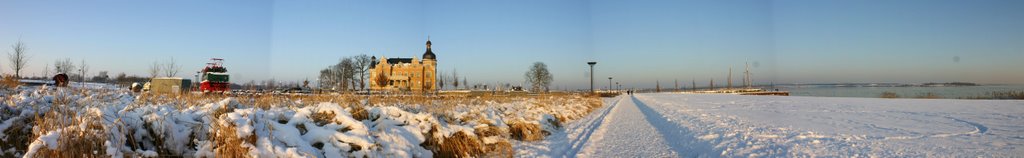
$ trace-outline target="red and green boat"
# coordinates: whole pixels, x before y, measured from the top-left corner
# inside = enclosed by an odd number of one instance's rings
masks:
[[[228,75],[227,70],[223,65],[223,59],[219,58],[211,58],[211,62],[207,63],[207,66],[200,71],[201,81],[200,86],[200,90],[205,93],[212,92],[226,92],[230,91],[229,73]]]

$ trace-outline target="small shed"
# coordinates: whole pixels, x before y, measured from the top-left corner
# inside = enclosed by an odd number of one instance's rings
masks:
[[[150,87],[150,92],[154,93],[163,94],[177,94],[189,92],[191,85],[191,80],[187,79],[172,77],[161,77],[159,78],[155,78],[151,80]]]

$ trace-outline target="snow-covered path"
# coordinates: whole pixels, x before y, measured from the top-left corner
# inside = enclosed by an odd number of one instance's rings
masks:
[[[591,140],[585,143],[583,150],[579,152],[577,156],[584,157],[604,156],[611,157],[677,157],[678,148],[674,148],[666,142],[673,133],[662,134],[658,127],[663,125],[654,126],[648,119],[652,117],[647,115],[638,108],[634,99],[629,98],[627,99],[621,99],[615,103],[615,107],[605,119],[604,123],[599,126],[595,134],[591,135]]]
[[[630,96],[621,96],[605,99],[605,106],[597,110],[591,115],[567,124],[564,131],[554,133],[543,141],[537,142],[517,143],[517,157],[684,157],[705,156],[712,152],[709,144],[697,141],[687,129],[677,126],[666,121],[661,115],[645,105],[640,101]]]
[[[517,143],[517,156],[528,157],[809,157],[866,157],[1013,157],[1024,155],[1024,101],[987,100],[907,99],[748,96],[713,94],[639,94],[606,99],[606,106],[579,120],[567,123],[564,131],[554,133],[544,141]]]

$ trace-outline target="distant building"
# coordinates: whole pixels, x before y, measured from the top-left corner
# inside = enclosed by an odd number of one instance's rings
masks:
[[[433,91],[437,89],[436,82],[436,68],[437,62],[435,54],[431,50],[431,43],[428,37],[426,44],[426,50],[421,59],[414,58],[390,58],[382,57],[378,60],[375,56],[371,58],[372,60],[369,79],[369,85],[372,90],[407,91]]]

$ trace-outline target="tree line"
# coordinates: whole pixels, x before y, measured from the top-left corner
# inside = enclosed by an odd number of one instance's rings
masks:
[[[338,63],[328,66],[320,71],[319,77],[320,89],[346,90],[364,90],[368,88],[366,82],[368,79],[369,70],[372,65],[372,59],[367,55],[361,54],[358,55],[341,58]]]
[[[95,76],[89,77],[90,67],[83,58],[77,65],[70,58],[58,59],[53,63],[53,70],[47,64],[42,77],[24,77],[30,79],[48,80],[52,70],[53,75],[60,74],[67,74],[72,80],[108,83],[129,84],[135,82],[147,82],[150,78],[163,77],[174,77],[180,72],[181,67],[173,57],[164,62],[154,61],[148,68],[149,77],[143,77],[121,73],[111,78],[108,71],[101,71]],[[368,89],[369,70],[372,66],[373,61],[367,54],[361,54],[341,58],[338,63],[328,66],[320,71],[319,77],[320,89],[347,90],[364,90]],[[531,91],[547,91],[553,79],[545,64],[541,62],[535,62],[524,75],[525,80],[532,84]],[[11,46],[11,51],[7,53],[9,64],[14,73],[15,78],[23,78],[21,73],[27,65],[30,58],[27,52],[28,47],[20,40]],[[460,77],[457,70],[453,69],[451,73],[437,72],[436,83],[440,90],[449,86],[458,90],[460,85],[464,89],[470,89],[470,84],[465,76]],[[274,85],[275,81],[271,80],[264,83]],[[482,85],[474,85],[475,89]]]
[[[387,84],[388,80],[388,76],[381,74],[377,77],[378,81],[370,81],[370,69],[374,66],[372,58],[364,53],[359,55],[349,56],[340,58],[337,63],[327,66],[319,71],[319,81],[321,89],[328,89],[344,91],[355,90],[364,90],[369,89],[369,83],[374,82],[378,84]],[[450,87],[456,89],[462,88],[466,89],[470,89],[467,76],[459,76],[458,71],[453,69],[451,73],[442,72],[438,71],[435,77],[437,87],[442,89]]]
[[[77,63],[73,62],[71,58],[56,59],[51,70],[50,64],[46,63],[41,76],[27,77],[22,75],[22,71],[28,66],[28,63],[31,58],[28,53],[29,49],[26,44],[19,39],[17,42],[11,45],[11,50],[7,55],[10,68],[14,71],[15,78],[23,79],[50,80],[52,75],[63,74],[67,74],[72,81],[76,80],[80,82],[91,82],[108,83],[129,84],[135,82],[141,83],[150,81],[149,79],[157,77],[162,73],[164,77],[171,77],[175,76],[180,72],[181,66],[177,64],[172,57],[166,62],[156,62],[150,67],[149,72],[151,73],[149,77],[145,77],[132,75],[128,75],[123,72],[111,77],[108,71],[100,71],[94,76],[89,77],[90,67],[84,59]]]

